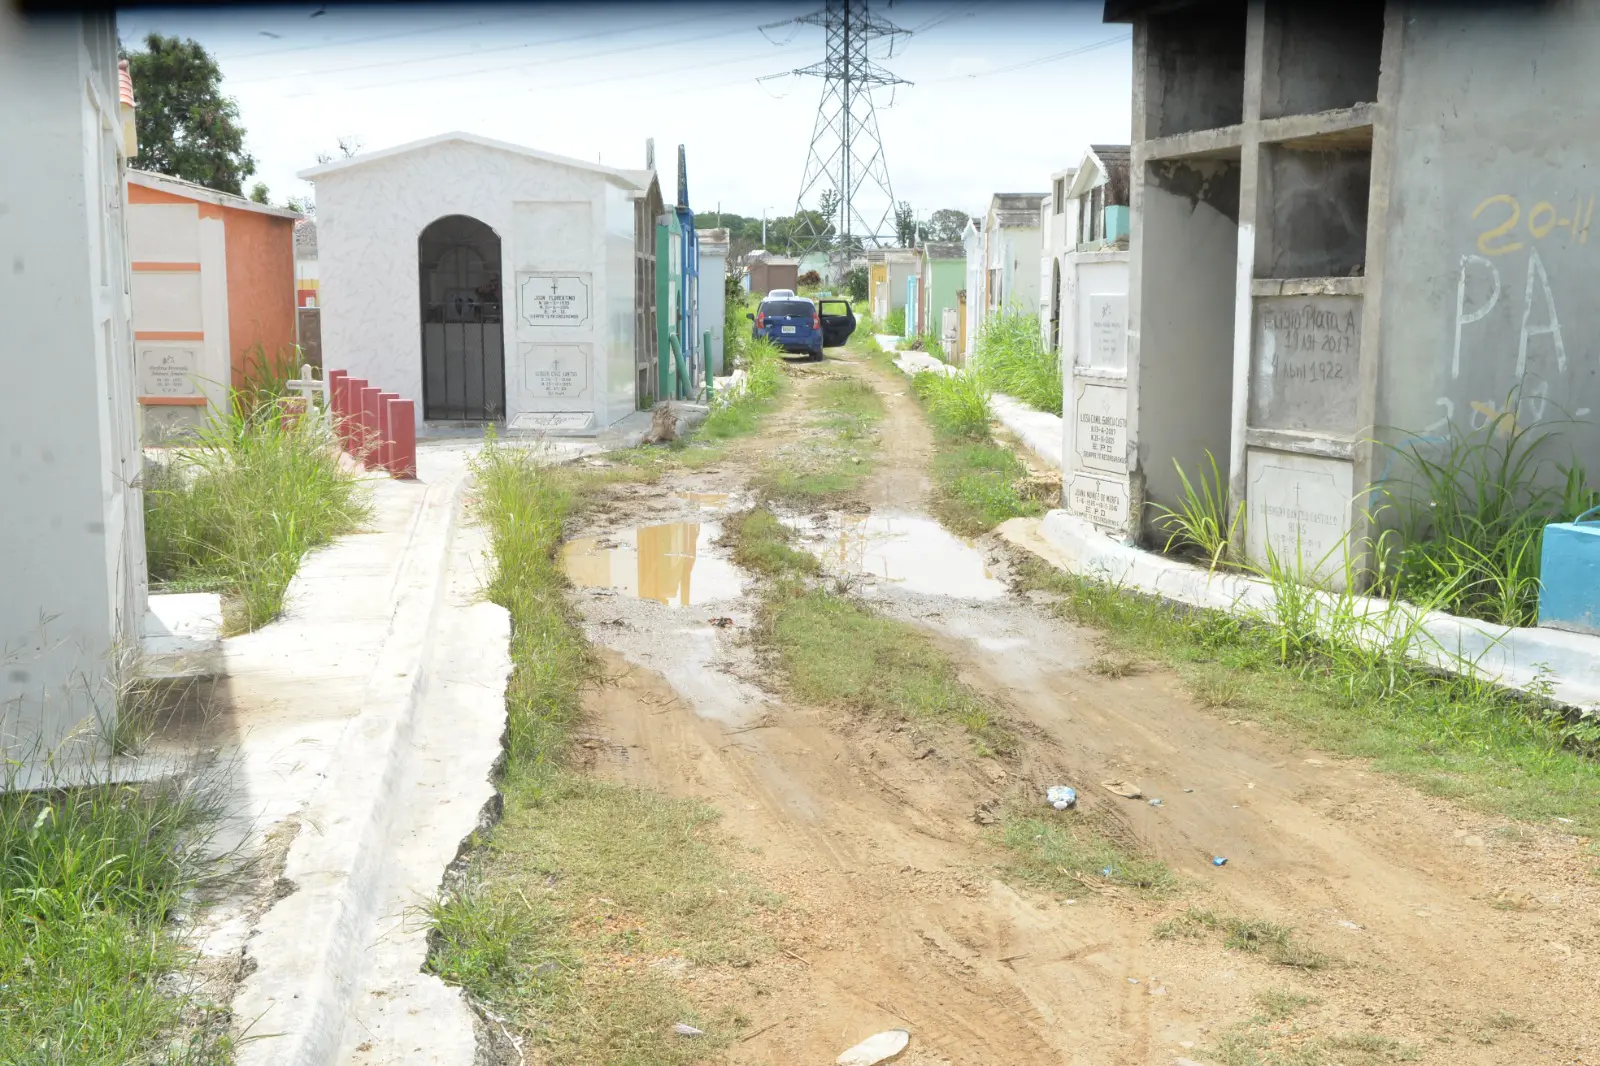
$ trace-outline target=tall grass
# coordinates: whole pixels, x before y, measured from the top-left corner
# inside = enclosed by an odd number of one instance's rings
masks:
[[[905,335],[906,323],[906,313],[904,308],[897,308],[889,312],[883,323],[883,329],[888,335],[900,337]]]
[[[1244,530],[1244,504],[1230,510],[1228,504],[1228,487],[1211,452],[1208,448],[1205,453],[1207,462],[1192,480],[1179,462],[1173,460],[1182,485],[1182,493],[1175,507],[1153,504],[1158,513],[1157,524],[1167,536],[1162,551],[1186,550],[1197,552],[1207,559],[1212,570],[1238,542]]]
[[[596,672],[586,644],[568,612],[563,593],[565,582],[557,556],[564,524],[576,501],[566,482],[531,449],[497,442],[491,435],[472,464],[477,490],[475,512],[491,532],[493,566],[487,588],[489,599],[507,609],[513,621],[511,655],[515,667],[508,686],[507,774],[536,782],[558,767],[570,727],[581,714],[581,690]]]
[[[1385,569],[1383,587],[1389,594],[1438,604],[1441,610],[1513,626],[1533,625],[1537,622],[1540,554],[1545,524],[1570,520],[1599,500],[1580,463],[1562,464],[1550,454],[1559,431],[1551,424],[1517,425],[1515,393],[1504,411],[1473,432],[1452,427],[1443,441],[1414,438],[1389,448],[1401,469],[1376,487],[1376,518],[1389,524],[1379,544]]]
[[[1013,397],[1037,409],[1060,415],[1063,409],[1063,379],[1059,353],[1046,347],[1041,336],[1037,317],[1014,309],[1005,309],[989,316],[981,329],[971,361],[974,372],[993,390]]]
[[[197,1007],[162,987],[166,977],[186,962],[180,946],[168,932],[168,919],[202,878],[209,831],[218,818],[221,791],[204,778],[181,782],[133,785],[103,784],[0,794],[0,1062],[113,1066],[136,1062],[195,1063],[223,1061],[221,1025],[185,1025],[185,1014]],[[172,1043],[180,1026],[190,1032]]]
[[[747,337],[742,342],[736,365],[746,373],[740,386],[718,394],[713,401],[712,408],[698,435],[710,439],[724,439],[752,431],[756,426],[760,415],[766,412],[781,391],[783,383],[783,353],[766,337],[752,339]]]
[[[930,421],[936,429],[955,437],[971,440],[987,440],[993,415],[990,403],[990,392],[981,379],[967,373],[945,374],[930,371],[912,375],[909,386],[922,403]]]
[[[357,527],[368,511],[355,474],[340,467],[338,450],[328,430],[311,419],[297,418],[280,404],[254,394],[236,393],[227,412],[213,412],[191,441],[164,461],[147,462],[144,477],[146,543],[150,576],[173,590],[214,590],[223,592],[229,631],[250,631],[270,621],[281,611],[283,596],[305,552]]]

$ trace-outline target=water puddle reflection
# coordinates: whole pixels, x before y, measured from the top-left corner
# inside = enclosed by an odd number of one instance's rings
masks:
[[[617,533],[571,540],[562,549],[563,567],[571,583],[581,588],[612,589],[617,593],[679,607],[689,607],[738,597],[742,588],[739,572],[729,561],[709,555],[710,544],[721,534],[717,523],[679,522],[628,529]]]
[[[830,515],[798,522],[799,529],[821,534],[823,541],[817,554],[830,573],[862,575],[913,593],[971,599],[990,599],[1005,596],[1006,586],[991,574],[981,553],[969,542],[950,533],[935,520],[921,515],[888,512],[863,515]]]

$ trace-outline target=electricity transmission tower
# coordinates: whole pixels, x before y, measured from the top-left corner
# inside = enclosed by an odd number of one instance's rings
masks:
[[[786,73],[823,78],[823,89],[794,215],[803,222],[798,238],[803,253],[829,247],[845,255],[869,243],[875,246],[896,241],[892,219],[895,202],[871,91],[876,88],[910,84],[871,60],[867,49],[872,42],[888,38],[890,49],[910,33],[869,11],[868,0],[825,0],[824,8],[792,20],[798,24],[823,26],[826,33],[826,52],[823,61]],[[822,226],[812,225],[812,215],[805,214],[807,199],[815,196],[813,203],[826,219]]]

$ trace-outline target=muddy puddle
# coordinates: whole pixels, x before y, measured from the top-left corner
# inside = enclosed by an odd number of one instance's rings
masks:
[[[562,563],[566,574],[575,587],[611,590],[617,594],[676,607],[691,607],[739,597],[742,585],[740,573],[730,562],[711,554],[711,545],[720,535],[720,524],[713,522],[678,522],[632,528],[611,534],[573,539],[562,548]],[[722,494],[684,494],[712,497]]]
[[[983,600],[1004,597],[1008,588],[992,574],[981,552],[969,542],[948,532],[933,518],[900,512],[875,512],[867,514],[834,514],[789,520],[790,525],[812,542],[809,546],[830,573],[862,577],[864,594],[891,588],[921,595]]]

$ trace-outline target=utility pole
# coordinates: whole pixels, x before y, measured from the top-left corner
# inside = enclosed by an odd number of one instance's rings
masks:
[[[888,37],[891,47],[910,33],[869,11],[869,0],[824,0],[824,8],[788,21],[825,28],[825,57],[821,62],[769,78],[796,74],[821,77],[824,83],[807,160],[796,202],[795,216],[805,218],[807,200],[833,193],[837,198],[837,219],[824,220],[820,231],[808,221],[798,237],[802,242],[802,254],[831,244],[847,254],[857,242],[879,246],[894,242],[892,218],[895,203],[871,89],[911,84],[869,59],[868,44]]]

